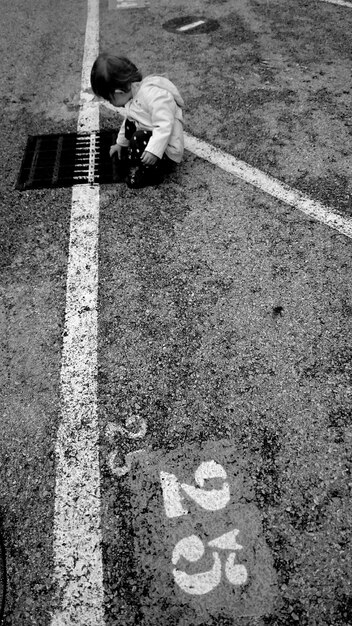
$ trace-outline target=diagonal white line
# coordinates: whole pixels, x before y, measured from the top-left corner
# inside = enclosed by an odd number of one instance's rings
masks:
[[[352,2],[350,2],[346,0],[320,0],[322,1],[333,4],[350,8],[352,8]]]
[[[306,214],[327,226],[333,228],[347,237],[352,238],[352,220],[337,213],[325,205],[312,199],[307,195],[252,166],[228,153],[221,150],[204,141],[197,138],[188,133],[184,133],[185,147],[188,151],[222,169],[251,185]],[[105,101],[102,105],[124,117],[124,109],[114,107]]]
[[[65,328],[62,354],[61,379],[62,409],[56,444],[56,475],[54,531],[54,579],[56,583],[58,598],[52,614],[51,626],[104,626],[103,597],[103,574],[101,544],[100,509],[100,483],[97,404],[97,319],[99,186],[78,185],[73,187],[67,279]],[[99,108],[89,92],[89,79],[91,66],[98,53],[99,17],[99,0],[88,0],[88,9],[81,84],[81,106],[77,126],[78,132],[92,132],[99,129]]]
[[[310,216],[328,226],[333,228],[348,237],[352,238],[352,220],[344,217],[336,213],[321,203],[313,200],[308,196],[295,189],[236,158],[212,146],[205,142],[185,133],[185,148],[191,152],[263,191]]]

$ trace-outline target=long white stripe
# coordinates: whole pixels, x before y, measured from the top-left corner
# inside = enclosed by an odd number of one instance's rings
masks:
[[[331,211],[330,209],[319,202],[313,200],[308,196],[238,159],[190,135],[185,133],[185,148],[200,157],[216,165],[222,169],[230,173],[276,198],[288,204],[345,235],[352,238],[352,220]]]
[[[104,626],[103,599],[103,578],[100,517],[100,484],[97,405],[97,320],[98,252],[99,186],[78,185],[73,187],[67,281],[66,312],[61,371],[62,412],[56,445],[56,478],[54,532],[54,549],[55,579],[58,589],[59,607],[55,607],[51,626]],[[98,53],[99,17],[99,0],[88,0],[88,10],[81,85],[81,107],[77,127],[79,132],[90,132],[99,129],[99,108],[88,92],[90,69]]]
[[[343,6],[350,8],[352,8],[352,2],[349,2],[345,0],[320,0],[326,2],[338,5]]]

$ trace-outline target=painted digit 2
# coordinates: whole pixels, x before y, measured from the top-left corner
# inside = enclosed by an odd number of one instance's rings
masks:
[[[226,481],[227,475],[223,467],[219,464],[212,460],[200,464],[195,473],[195,480],[197,487],[184,483],[180,484],[174,474],[164,472],[160,472],[160,477],[163,494],[165,510],[167,517],[171,518],[185,515],[189,512],[183,505],[183,501],[184,497],[181,493],[181,489],[186,494],[200,506],[206,510],[215,511],[226,507],[230,499],[230,491],[228,482]],[[221,489],[204,489],[205,480],[217,478],[223,479],[224,483]]]
[[[184,497],[181,490],[205,510],[216,511],[226,507],[230,499],[229,485],[226,479],[227,475],[223,467],[214,461],[202,462],[195,473],[195,481],[198,487],[194,487],[184,483],[180,484],[175,475],[165,472],[160,472],[160,476],[166,516],[171,518],[187,515],[188,511],[183,504]],[[193,595],[203,595],[215,589],[221,581],[222,571],[221,559],[217,550],[212,550],[213,564],[210,570],[189,575],[185,572],[174,567],[173,574],[175,581],[182,590]],[[248,576],[246,568],[243,564],[235,563],[236,551],[243,548],[236,540],[239,530],[234,529],[208,542],[209,547],[230,551],[225,564],[225,574],[228,581],[234,585],[244,585]],[[175,567],[182,558],[192,563],[199,561],[204,555],[205,551],[204,544],[198,536],[191,535],[178,541],[172,553],[172,562]],[[203,489],[205,479],[222,478],[224,482],[222,488],[209,490]]]

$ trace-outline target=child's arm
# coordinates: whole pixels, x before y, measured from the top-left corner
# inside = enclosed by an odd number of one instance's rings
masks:
[[[117,155],[120,160],[121,157],[121,148],[125,148],[130,145],[128,144],[130,143],[127,138],[126,140],[125,133],[125,120],[126,122],[125,118],[122,123],[115,143],[111,146],[110,147],[109,153],[111,157],[117,152]]]
[[[161,159],[168,144],[169,139],[172,132],[175,121],[176,107],[177,106],[172,94],[163,89],[162,90],[157,87],[152,86],[148,91],[148,102],[153,128],[151,137],[144,151],[151,153]]]
[[[125,134],[125,120],[124,120],[120,128],[116,141],[116,143],[111,146],[109,152],[110,157],[112,157],[117,151],[119,160],[121,157],[121,151],[122,147],[128,147],[128,146],[130,142],[126,139]]]
[[[158,157],[150,152],[146,150],[145,150],[142,155],[141,158],[142,163],[146,165],[153,165],[158,161]]]
[[[129,143],[130,143],[128,139],[126,139],[125,134],[125,126],[126,118],[125,118],[122,123],[117,137],[116,144],[117,144],[123,147],[128,147]]]
[[[110,157],[112,157],[117,151],[118,159],[121,159],[121,156],[122,146],[116,143],[110,146],[109,153]]]

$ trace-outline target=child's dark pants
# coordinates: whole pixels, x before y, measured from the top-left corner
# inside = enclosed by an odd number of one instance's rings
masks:
[[[129,173],[127,177],[127,185],[133,188],[137,188],[146,186],[159,184],[163,179],[166,173],[170,172],[174,166],[174,162],[165,155],[160,159],[153,165],[144,165],[141,161],[141,157],[147,145],[149,140],[152,135],[152,131],[142,130],[137,130],[133,122],[126,120],[125,125],[125,136],[130,142],[127,152],[127,165],[129,169]]]

